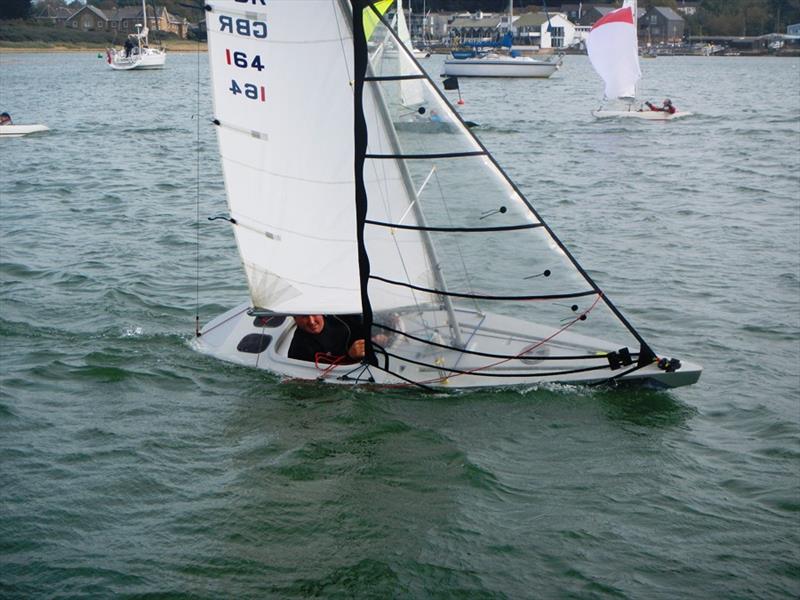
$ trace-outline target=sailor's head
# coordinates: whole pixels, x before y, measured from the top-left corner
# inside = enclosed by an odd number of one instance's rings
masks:
[[[671,106],[672,104],[671,100],[669,99],[665,99],[663,103],[665,107],[666,106]]]
[[[10,115],[6,112],[2,112],[4,113],[0,113],[0,123],[4,123],[7,122],[11,120]]]
[[[325,323],[324,315],[294,315],[293,317],[298,328],[308,333],[315,335],[319,334],[323,330]]]

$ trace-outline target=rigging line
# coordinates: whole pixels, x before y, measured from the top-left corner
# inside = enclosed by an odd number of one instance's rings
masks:
[[[502,296],[471,294],[439,290],[434,290],[411,284],[387,279],[377,275],[371,274],[369,278],[381,281],[389,284],[408,287],[432,294],[437,295],[474,299],[505,301],[546,301],[558,299],[574,298],[594,295],[603,296],[594,290],[561,294],[538,295],[518,296]]]
[[[466,354],[491,358],[505,359],[540,360],[546,361],[569,360],[600,360],[607,361],[607,354],[568,355],[562,356],[526,356],[527,350],[523,354],[511,355],[507,355],[490,353],[475,351],[437,343],[379,323],[373,324],[379,328],[408,338],[423,344]],[[632,356],[637,355],[634,352]]]
[[[367,219],[365,223],[372,225],[390,228],[405,229],[420,231],[425,231],[451,233],[475,233],[498,232],[512,231],[537,228],[543,226],[539,223],[528,223],[519,225],[515,225],[491,227],[448,227],[430,226],[408,225],[397,223],[389,223]]]
[[[200,100],[201,96],[200,87],[201,63],[200,46],[199,36],[196,42],[196,64],[197,68],[196,91],[196,112],[195,116],[196,124],[196,300],[195,323],[195,333],[196,337],[200,337],[200,302],[199,298],[200,294],[200,170],[201,166],[200,145]]]

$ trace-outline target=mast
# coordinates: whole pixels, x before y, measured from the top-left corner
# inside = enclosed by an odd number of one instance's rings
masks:
[[[148,24],[146,10],[146,0],[142,0],[143,22],[142,28],[139,33],[139,44],[141,48],[144,41],[144,45],[148,45]]]

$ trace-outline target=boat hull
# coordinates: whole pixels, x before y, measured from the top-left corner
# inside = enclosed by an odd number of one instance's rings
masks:
[[[500,57],[496,58],[466,58],[462,59],[454,58],[445,60],[443,76],[468,77],[495,77],[534,78],[549,78],[560,68],[562,61],[541,61],[526,57]]]
[[[137,53],[130,56],[126,57],[123,52],[118,51],[109,53],[109,58],[108,62],[109,66],[112,70],[122,71],[133,70],[147,70],[160,69],[164,67],[166,58],[166,53],[162,50],[150,49],[146,49],[144,53]]]
[[[6,125],[0,126],[0,138],[6,138],[19,137],[34,133],[49,131],[47,126],[40,124],[33,124],[29,125]]]
[[[436,307],[397,312],[391,316],[394,329],[408,334],[396,334],[381,345],[386,351],[375,353],[382,369],[355,364],[333,366],[289,359],[287,353],[295,328],[292,317],[278,318],[267,324],[248,314],[249,305],[242,304],[215,319],[205,326],[193,344],[198,351],[222,360],[264,370],[290,380],[307,380],[349,385],[360,384],[395,386],[422,385],[437,389],[462,389],[530,386],[546,383],[577,384],[597,384],[610,379],[658,388],[675,387],[692,384],[700,378],[701,367],[685,362],[675,371],[662,370],[654,363],[637,369],[635,365],[611,368],[606,354],[619,349],[619,345],[567,332],[554,337],[552,329],[505,316],[481,313],[466,309],[457,309],[459,323],[471,354],[439,345],[414,340],[412,336],[447,340],[448,332],[444,324],[439,332],[425,323],[446,323],[445,313]],[[486,358],[486,353],[503,356],[516,355],[512,359]]]
[[[652,121],[666,121],[673,120],[684,117],[690,116],[694,113],[679,111],[671,114],[667,112],[660,111],[638,110],[622,110],[618,111],[608,110],[592,111],[592,115],[597,118],[631,118]]]

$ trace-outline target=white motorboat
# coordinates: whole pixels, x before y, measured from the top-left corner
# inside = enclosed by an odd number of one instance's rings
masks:
[[[150,47],[148,38],[149,30],[147,26],[147,17],[145,0],[142,0],[142,6],[143,24],[136,24],[137,32],[129,35],[124,48],[120,49],[109,48],[106,52],[107,62],[111,69],[119,71],[159,69],[164,68],[167,52],[163,49]]]
[[[31,124],[29,125],[4,125],[0,126],[0,138],[6,138],[19,137],[30,134],[35,133],[49,131],[48,127],[42,124]]]
[[[232,226],[251,298],[198,328],[194,347],[210,356],[274,373],[284,378],[349,385],[414,386],[437,389],[526,386],[552,382],[590,384],[624,381],[667,387],[695,383],[702,372],[699,366],[657,354],[577,261],[472,132],[403,44],[398,46],[408,60],[399,60],[377,50],[368,56],[368,43],[396,35],[374,5],[353,0],[310,0],[245,6],[234,0],[209,0],[206,8],[214,115],[229,212],[219,217]],[[292,315],[328,315],[330,319],[361,318],[360,330],[363,358],[353,364],[346,354],[302,360],[288,356],[297,329]],[[247,67],[229,64],[227,50],[239,52]],[[253,31],[265,31],[269,22],[270,36],[252,36]],[[409,128],[409,105],[418,117]],[[367,30],[365,13],[378,23]],[[415,90],[402,89],[408,81],[419,84]]]

